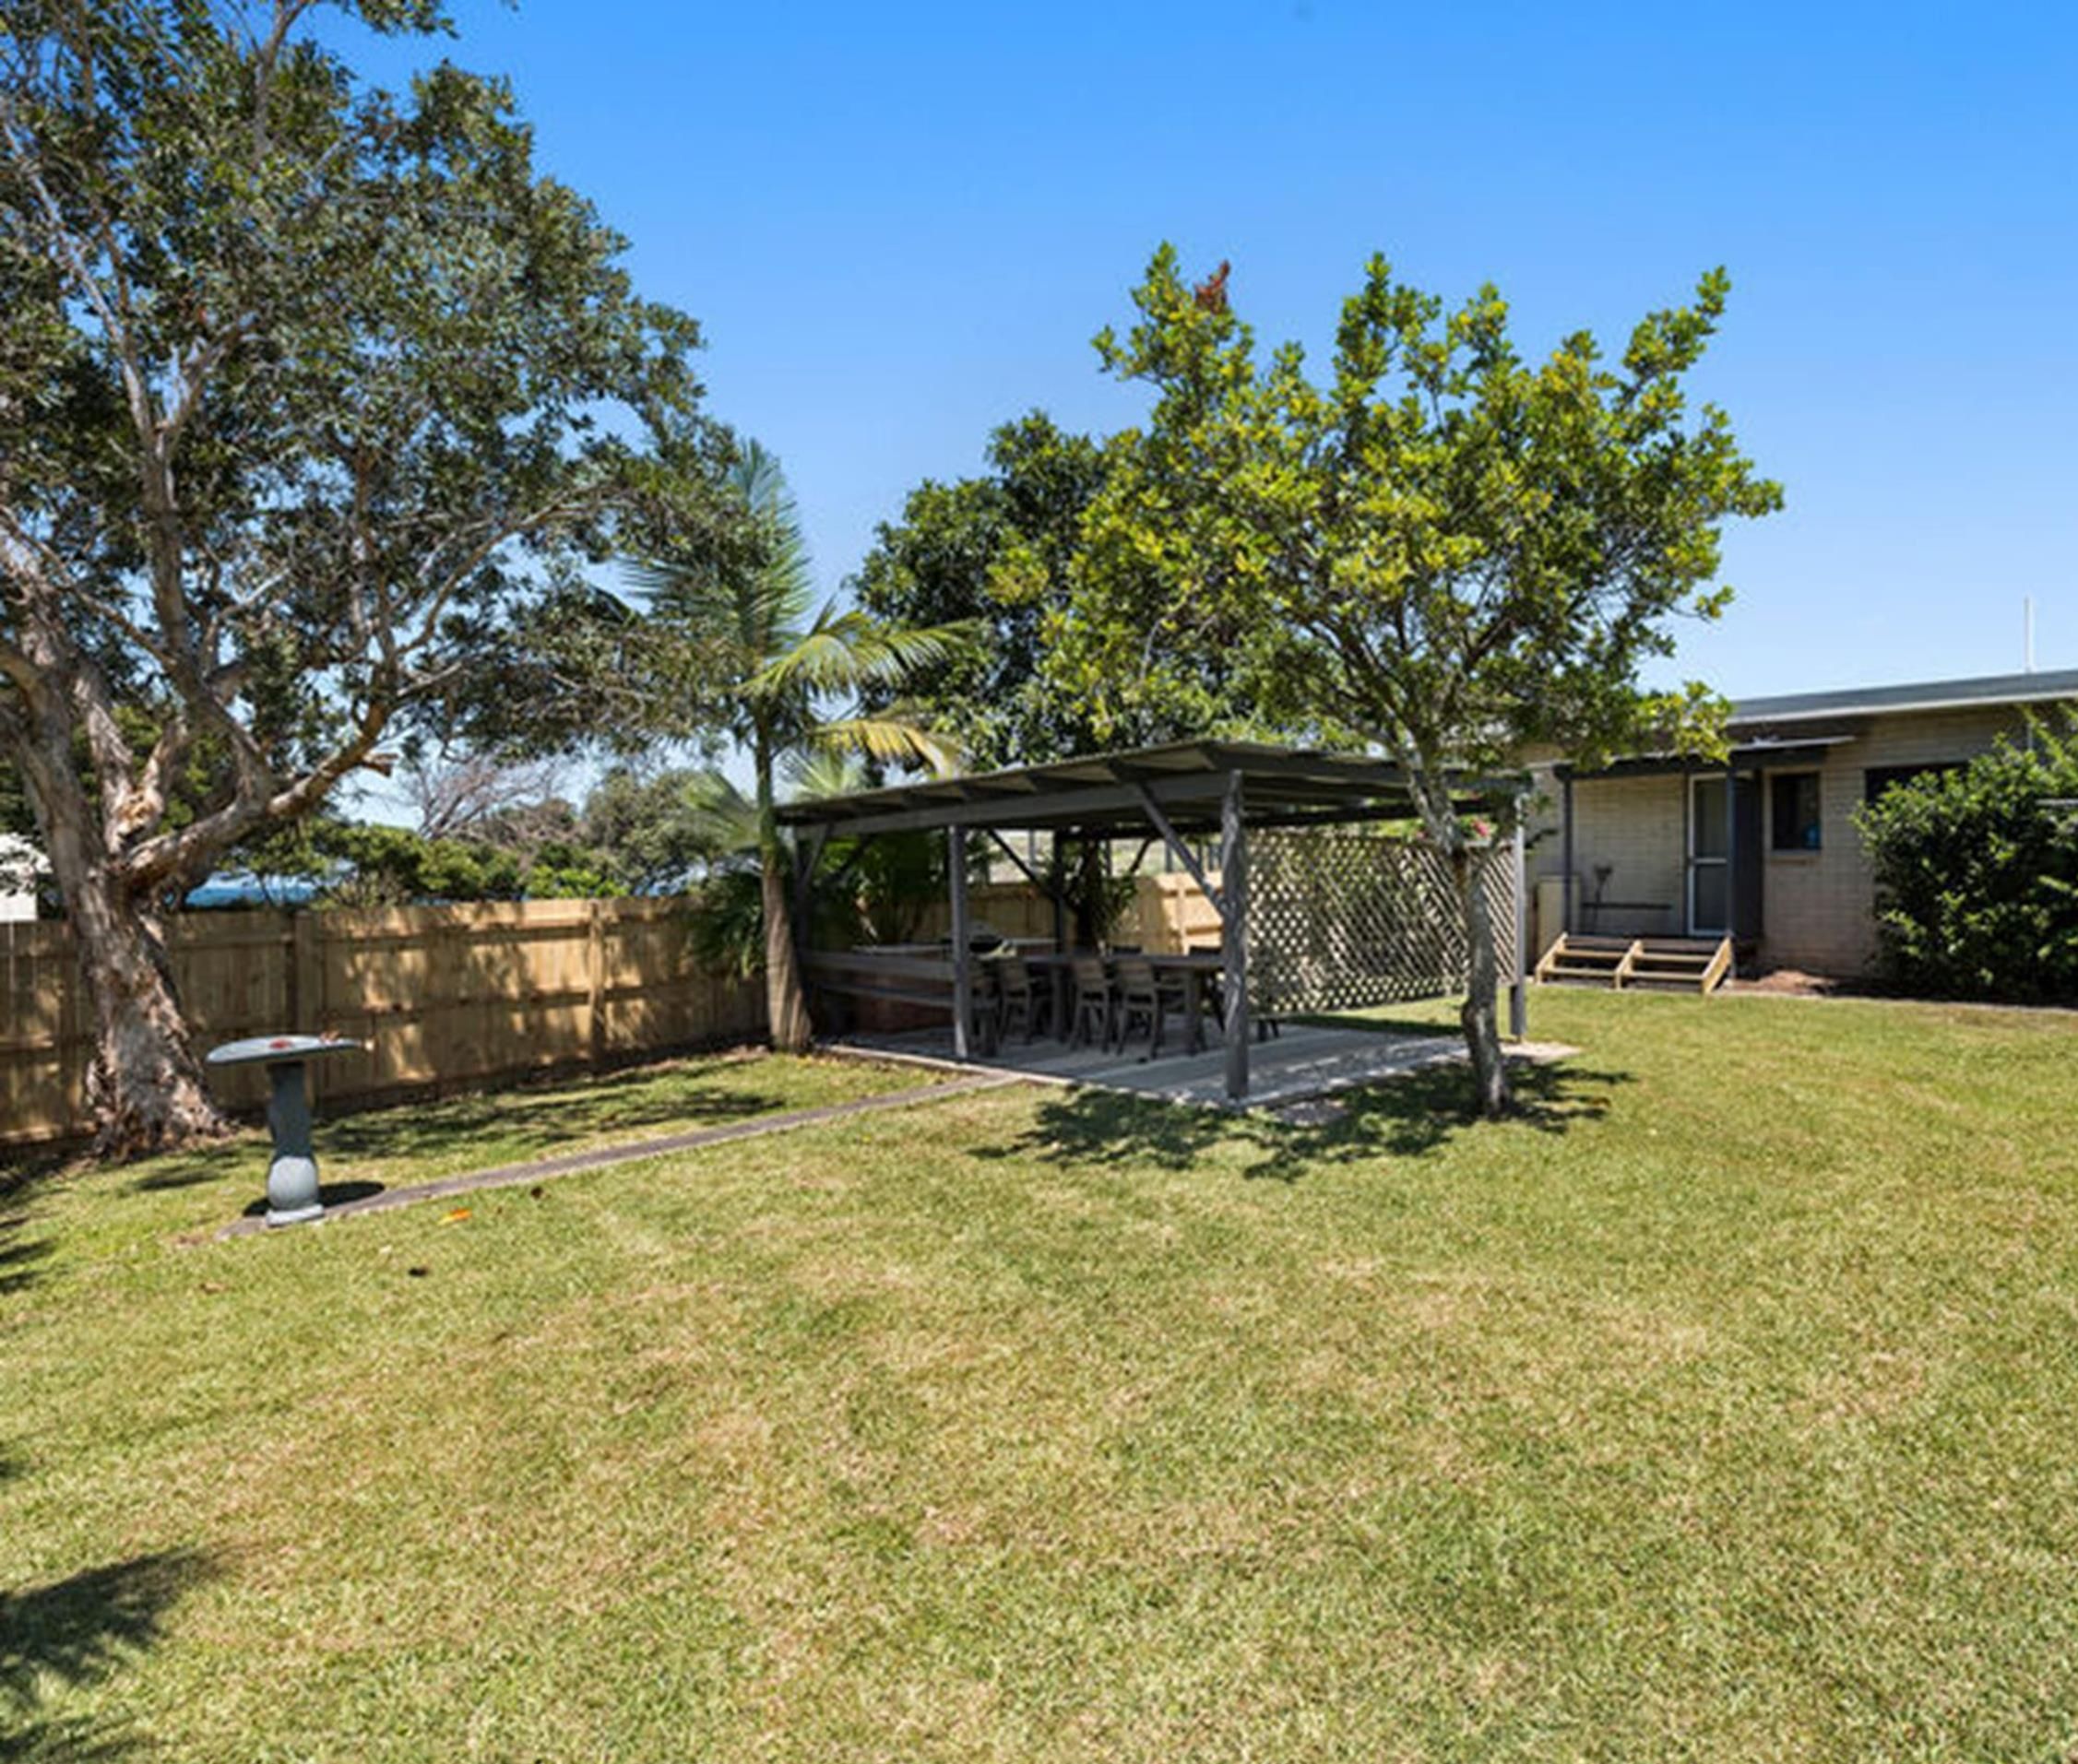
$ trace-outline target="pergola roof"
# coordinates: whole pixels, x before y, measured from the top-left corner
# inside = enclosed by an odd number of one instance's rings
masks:
[[[1202,740],[790,803],[778,811],[783,823],[854,835],[960,826],[1004,831],[1043,829],[1126,835],[1146,832],[1150,798],[1180,833],[1217,830],[1228,780],[1240,776],[1246,822],[1260,826],[1402,818],[1415,812],[1401,767],[1373,757],[1242,741]]]

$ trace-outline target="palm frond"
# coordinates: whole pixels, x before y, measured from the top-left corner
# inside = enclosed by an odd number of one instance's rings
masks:
[[[973,642],[973,626],[966,622],[909,629],[887,624],[857,609],[839,610],[834,601],[826,604],[800,641],[785,653],[773,657],[752,683],[754,690],[770,693],[803,690],[813,693],[850,693],[868,686],[897,683],[913,671],[956,657]]]
[[[856,753],[839,749],[797,748],[788,753],[782,764],[782,774],[789,799],[816,799],[845,795],[868,787],[864,769]]]
[[[897,716],[857,716],[819,724],[810,738],[815,745],[829,751],[852,752],[880,763],[908,765],[920,764],[943,776],[957,765],[957,748],[949,739],[911,719]]]
[[[718,858],[731,858],[756,851],[758,841],[758,818],[755,804],[731,779],[718,770],[709,769],[689,775],[683,787],[690,822],[695,829],[698,845]]]
[[[813,600],[813,572],[799,514],[776,457],[753,440],[728,475],[730,488],[751,515],[759,543],[749,559],[655,556],[634,559],[624,566],[630,586],[653,615],[701,639],[710,649],[727,647],[735,657],[733,686],[746,684],[773,660],[797,645],[809,627]]]

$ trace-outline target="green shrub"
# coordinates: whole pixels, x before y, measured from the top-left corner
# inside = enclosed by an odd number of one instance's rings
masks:
[[[1964,767],[1894,784],[1857,815],[1875,871],[1881,961],[1887,978],[1916,994],[2028,1002],[2078,1001],[2078,714],[2065,712],[2060,729],[2035,722],[2026,746],[2006,742]]]

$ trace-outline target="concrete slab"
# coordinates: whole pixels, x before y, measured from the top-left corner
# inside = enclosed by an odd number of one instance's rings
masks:
[[[1251,1046],[1249,1108],[1281,1109],[1296,1103],[1466,1058],[1463,1043],[1456,1036],[1299,1023],[1285,1024],[1280,1035]],[[1033,1081],[1090,1085],[1203,1107],[1227,1107],[1223,1051],[1216,1047],[1199,1054],[1166,1053],[1158,1060],[1092,1048],[1075,1048],[1043,1036],[1028,1044],[1013,1039],[989,1058],[971,1060],[966,1066],[1010,1073]],[[834,1046],[879,1058],[912,1059],[934,1064],[954,1063],[949,1028],[855,1035]],[[1574,1050],[1557,1044],[1509,1043],[1509,1056],[1540,1061],[1563,1057]]]

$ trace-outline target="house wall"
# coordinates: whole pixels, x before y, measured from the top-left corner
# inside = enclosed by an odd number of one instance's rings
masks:
[[[1682,777],[1664,775],[1583,780],[1573,786],[1574,928],[1582,932],[1631,936],[1678,936],[1685,930],[1685,815]],[[1533,881],[1563,882],[1564,854],[1561,786],[1547,777],[1538,779],[1543,805],[1532,821],[1530,870]],[[1537,929],[1540,951],[1556,937],[1561,924],[1541,922]]]
[[[1865,796],[1865,774],[1870,768],[1965,761],[1990,749],[2001,734],[2023,735],[2026,722],[2016,710],[2002,708],[1872,717],[1862,726],[1859,739],[1830,750],[1820,772],[1821,850],[1813,853],[1764,851],[1763,962],[1770,967],[1795,967],[1830,975],[1856,975],[1871,969],[1876,958],[1873,875],[1852,816]],[[1763,772],[1763,841],[1771,835],[1772,779],[1775,775],[1814,768],[1787,766]]]
[[[1852,818],[1865,793],[1865,773],[1871,768],[1965,761],[1991,748],[2001,734],[2022,737],[2026,719],[2012,707],[1871,716],[1832,729],[1856,738],[1828,750],[1822,764],[1762,768],[1763,930],[1758,960],[1763,968],[1792,967],[1839,977],[1868,972],[1876,958],[1873,873]],[[1576,929],[1628,935],[1679,934],[1685,930],[1685,778],[1677,775],[1576,780],[1573,787]],[[1816,852],[1772,850],[1772,780],[1779,775],[1814,770],[1820,774],[1821,846]],[[1561,785],[1540,776],[1547,802],[1537,819],[1532,874],[1555,881],[1563,875]],[[1665,903],[1664,913],[1631,907],[1590,913],[1600,865],[1610,867],[1603,895],[1609,901]],[[1539,926],[1540,946],[1547,946],[1559,927]],[[1796,731],[1785,726],[1775,733],[1792,740]]]

